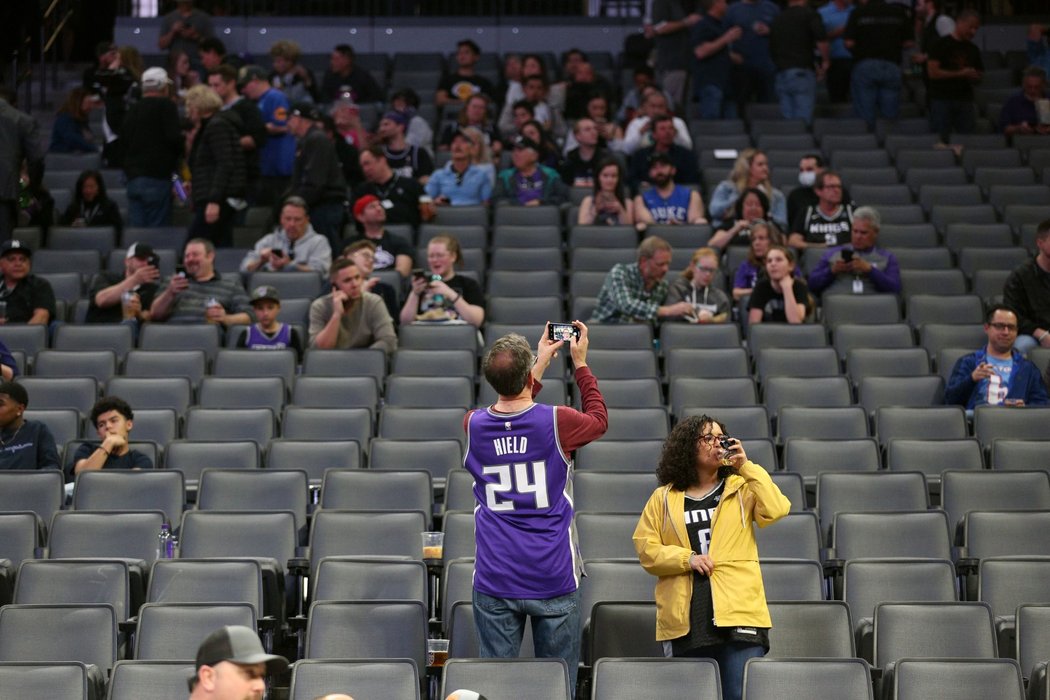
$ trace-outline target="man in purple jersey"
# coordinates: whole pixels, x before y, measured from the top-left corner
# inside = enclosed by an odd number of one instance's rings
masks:
[[[568,666],[570,685],[574,692],[580,648],[580,597],[578,589],[583,568],[573,523],[572,452],[603,435],[608,427],[607,410],[593,374],[587,366],[588,328],[580,321],[573,322],[581,335],[568,341],[583,410],[535,403],[543,373],[565,341],[550,341],[546,327],[534,355],[525,337],[511,333],[497,340],[483,359],[484,376],[500,397],[493,406],[469,412],[463,421],[469,442],[464,466],[474,475],[476,556],[473,601],[480,657],[517,658],[527,618],[531,617],[536,658],[563,658]]]

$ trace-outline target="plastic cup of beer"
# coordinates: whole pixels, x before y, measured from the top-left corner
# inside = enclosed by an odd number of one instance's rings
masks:
[[[443,556],[443,542],[444,532],[422,532],[422,554],[424,560],[441,560]]]
[[[427,639],[427,662],[428,666],[443,667],[448,657],[449,640],[445,639]]]

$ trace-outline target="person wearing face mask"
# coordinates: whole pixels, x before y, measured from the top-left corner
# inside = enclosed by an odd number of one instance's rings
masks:
[[[682,301],[690,303],[694,312],[672,319],[694,323],[723,323],[728,319],[731,306],[728,296],[714,284],[719,275],[718,252],[712,247],[701,247],[694,252],[689,264],[675,280],[670,283],[666,303],[670,305]]]
[[[771,247],[765,258],[765,266],[766,276],[756,282],[748,306],[748,323],[753,324],[767,322],[797,324],[803,323],[812,310],[813,305],[805,282],[794,276],[795,264],[795,254],[787,247],[778,245]]]
[[[794,222],[799,215],[805,212],[807,207],[814,206],[818,203],[818,196],[814,189],[817,176],[824,171],[826,164],[822,156],[816,153],[808,153],[801,158],[799,164],[798,180],[799,186],[792,189],[787,199],[787,208],[788,222]],[[853,202],[848,189],[844,186],[842,192],[842,202]]]

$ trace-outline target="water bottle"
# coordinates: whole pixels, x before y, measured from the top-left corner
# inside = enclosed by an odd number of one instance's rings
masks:
[[[172,183],[176,196],[180,202],[184,203],[189,199],[183,183],[181,179],[177,173],[173,173],[171,177]]]
[[[433,294],[433,302],[434,306],[439,307],[444,307],[445,298],[443,294]],[[431,282],[442,281],[442,276],[438,274],[431,274]]]
[[[172,534],[168,523],[163,523],[158,538],[158,551],[157,558],[170,559],[174,558],[175,548],[175,540]]]

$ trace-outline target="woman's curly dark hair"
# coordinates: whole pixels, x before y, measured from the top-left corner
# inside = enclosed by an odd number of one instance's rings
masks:
[[[697,451],[701,435],[713,425],[718,425],[725,434],[726,430],[722,423],[707,415],[688,417],[678,422],[665,441],[656,471],[658,482],[662,485],[670,484],[674,489],[683,491],[699,483],[696,465],[697,461]],[[722,468],[719,473],[719,478],[724,478],[727,468]]]

